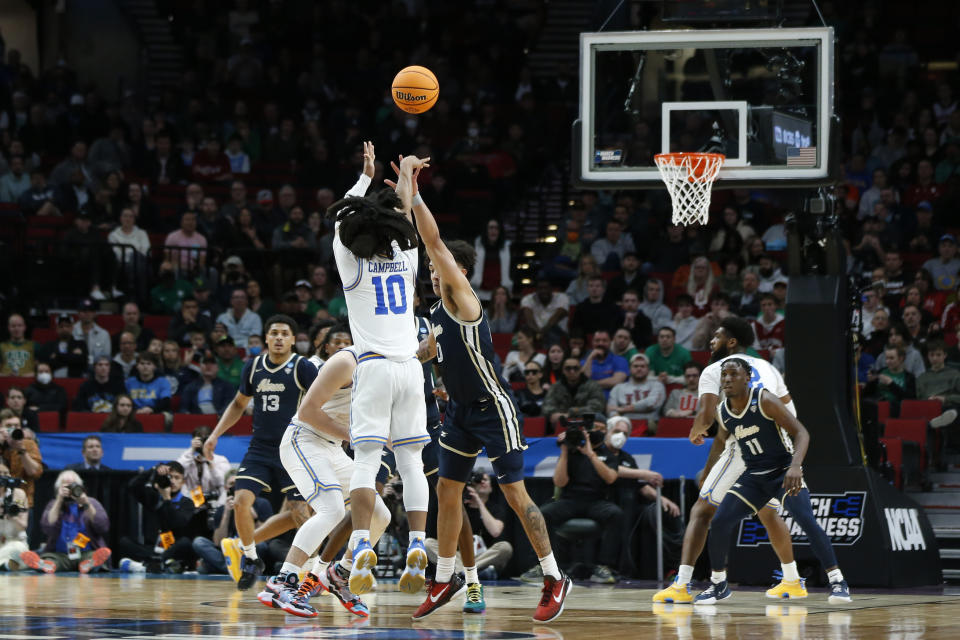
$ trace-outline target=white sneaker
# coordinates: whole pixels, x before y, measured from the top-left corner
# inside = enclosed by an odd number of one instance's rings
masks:
[[[133,560],[129,558],[122,558],[119,564],[120,571],[131,573],[146,573],[146,568],[144,564]]]
[[[954,409],[949,409],[940,415],[930,420],[929,423],[931,427],[936,429],[951,425],[956,419],[959,413]]]
[[[89,297],[93,299],[102,301],[107,299],[103,292],[101,291],[99,287],[94,287],[90,292]]]

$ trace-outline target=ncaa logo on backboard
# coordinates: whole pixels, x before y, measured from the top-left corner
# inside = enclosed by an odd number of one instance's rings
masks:
[[[835,546],[852,546],[862,537],[864,521],[864,507],[866,499],[866,491],[849,491],[841,494],[810,494],[811,504],[814,515],[818,523]],[[764,527],[756,517],[741,521],[737,542],[737,547],[756,547],[762,544],[769,544],[769,537]],[[788,511],[784,510],[782,514],[794,544],[809,544],[806,534]]]

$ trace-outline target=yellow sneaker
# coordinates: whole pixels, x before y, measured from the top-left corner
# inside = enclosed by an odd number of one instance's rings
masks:
[[[693,602],[693,595],[690,593],[688,585],[678,586],[675,580],[671,585],[655,594],[653,597],[653,603],[689,604]]]
[[[803,579],[792,582],[783,580],[777,585],[766,591],[766,597],[776,599],[799,599],[806,598],[808,594]]]
[[[228,572],[235,582],[239,581],[241,574],[241,567],[242,551],[238,538],[232,538],[226,537],[221,540],[221,549]]]

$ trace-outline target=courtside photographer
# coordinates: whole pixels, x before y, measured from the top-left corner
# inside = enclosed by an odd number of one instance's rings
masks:
[[[28,525],[29,511],[26,494],[23,488],[24,481],[12,477],[6,464],[0,461],[0,571],[15,571],[21,568],[20,555],[28,550],[26,529]]]

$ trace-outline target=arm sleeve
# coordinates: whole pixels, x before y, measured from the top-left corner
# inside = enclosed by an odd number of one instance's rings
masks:
[[[372,181],[366,174],[361,173],[355,185],[347,191],[346,196],[361,197],[365,195]]]
[[[614,358],[614,373],[621,372],[627,374],[629,378],[629,365],[625,359],[619,356]]]

